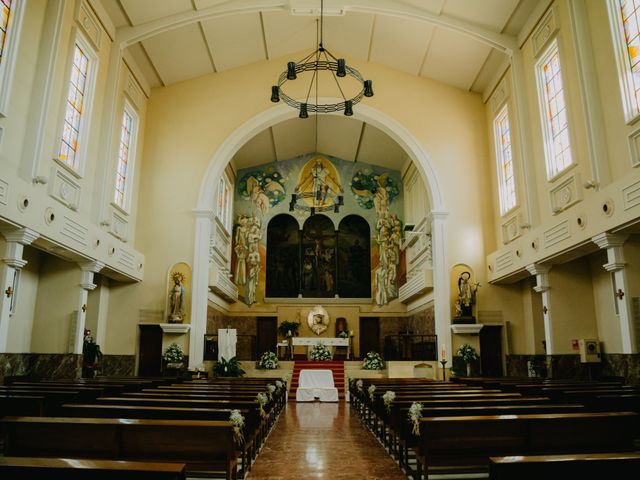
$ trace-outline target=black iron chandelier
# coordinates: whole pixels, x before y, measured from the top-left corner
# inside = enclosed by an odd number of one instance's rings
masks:
[[[315,50],[298,62],[289,61],[286,70],[280,74],[277,85],[273,85],[271,91],[271,101],[276,103],[283,99],[285,103],[299,111],[299,118],[308,118],[309,112],[318,113],[330,113],[342,111],[347,116],[353,116],[353,106],[360,102],[363,97],[370,97],[374,95],[372,87],[372,80],[365,80],[358,70],[347,65],[344,59],[338,59],[323,46],[323,6],[324,0],[321,0],[321,8],[318,46]],[[343,99],[340,103],[324,104],[318,104],[318,89],[319,75],[320,71],[327,71],[331,73]],[[304,72],[313,72],[305,101],[301,102],[294,99],[285,93],[283,86],[289,81],[296,80],[298,75]],[[354,96],[350,98],[346,97],[338,79],[348,76],[357,80],[362,86],[361,90]],[[315,84],[315,103],[309,103],[309,98]]]

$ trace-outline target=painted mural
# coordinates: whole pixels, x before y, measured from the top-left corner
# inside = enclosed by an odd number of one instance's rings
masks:
[[[385,304],[398,296],[397,274],[400,257],[399,250],[402,233],[402,215],[403,209],[400,172],[359,162],[355,163],[324,155],[310,154],[291,159],[239,171],[234,201],[235,216],[233,258],[233,281],[237,285],[241,300],[248,305],[263,302],[265,297],[319,297],[371,298],[379,305]]]

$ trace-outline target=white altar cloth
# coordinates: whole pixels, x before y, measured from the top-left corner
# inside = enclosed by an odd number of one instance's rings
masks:
[[[292,343],[293,347],[298,346],[307,346],[308,350],[312,347],[318,344],[321,344],[330,348],[335,347],[347,347],[347,359],[351,358],[350,357],[350,342],[348,338],[328,337],[292,337]]]
[[[296,402],[303,402],[314,401],[316,397],[322,402],[338,402],[338,392],[334,385],[333,374],[331,370],[310,369],[308,370],[301,370],[300,374],[298,387],[296,393]]]

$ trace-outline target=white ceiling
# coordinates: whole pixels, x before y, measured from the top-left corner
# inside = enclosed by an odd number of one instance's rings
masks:
[[[313,50],[316,46],[316,16],[292,15],[289,10],[264,8],[261,12],[255,10],[199,20],[178,28],[159,29],[160,33],[127,47],[151,87],[161,87],[207,74],[221,72],[258,61]],[[375,14],[349,10],[342,16],[324,15],[324,44],[337,56],[345,56],[351,59],[380,63],[410,74],[431,78],[464,90],[483,93],[507,58],[503,53],[465,34],[426,21],[386,14],[380,7]],[[319,117],[316,146],[316,129],[314,116],[304,121],[293,119],[263,131],[247,143],[235,156],[233,162],[237,169],[274,161],[279,161],[316,151],[351,161],[360,161],[400,170],[407,159],[406,153],[389,137],[377,128],[354,119],[331,115]],[[378,0],[377,5],[412,7],[427,14],[497,34],[517,35],[540,0]],[[117,28],[124,30],[213,7],[249,4],[246,0],[95,0],[101,3]],[[290,5],[319,6],[318,0],[291,0]],[[336,0],[324,0],[328,6],[341,4]],[[283,3],[264,1],[264,5]]]

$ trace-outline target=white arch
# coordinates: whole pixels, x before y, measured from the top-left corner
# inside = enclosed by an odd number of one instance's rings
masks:
[[[193,210],[196,218],[193,273],[190,345],[189,351],[190,365],[192,367],[202,362],[203,352],[203,337],[205,333],[207,313],[209,269],[209,245],[218,181],[232,157],[246,143],[258,133],[271,126],[297,116],[297,111],[284,103],[266,110],[245,122],[229,135],[214,154],[201,183],[197,207]],[[411,158],[421,174],[427,188],[431,210],[432,251],[434,280],[434,299],[436,322],[436,332],[441,342],[451,345],[449,295],[449,282],[446,247],[447,243],[446,226],[447,215],[437,175],[424,148],[406,128],[398,121],[381,111],[361,103],[354,110],[354,118],[368,123],[382,130],[397,142]],[[335,102],[339,99],[321,98],[321,103]]]

